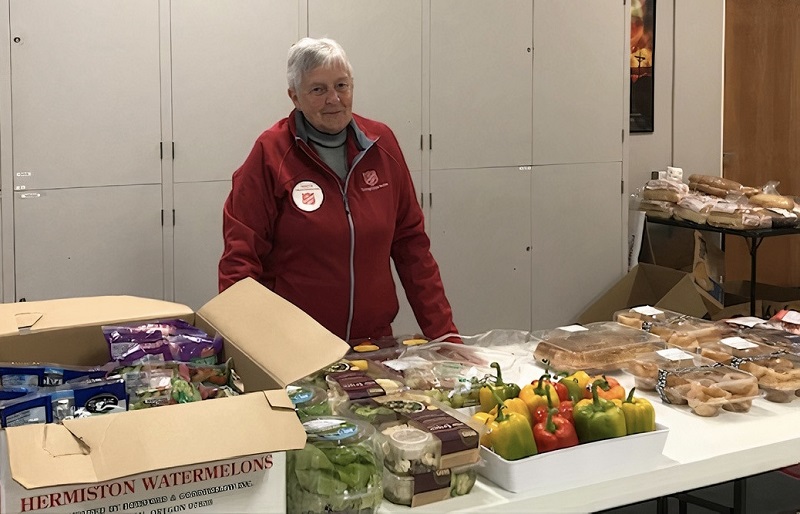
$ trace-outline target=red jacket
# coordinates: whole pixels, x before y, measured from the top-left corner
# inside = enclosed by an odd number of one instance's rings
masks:
[[[390,265],[392,259],[420,327],[427,337],[434,338],[457,332],[443,287],[438,267],[430,252],[430,241],[424,230],[424,218],[418,203],[409,171],[394,134],[386,125],[356,115],[348,128],[348,159],[350,170],[344,182],[322,161],[307,143],[302,122],[298,125],[299,112],[294,111],[290,116],[278,122],[259,137],[243,165],[233,174],[232,187],[223,210],[224,251],[219,264],[219,286],[220,292],[242,278],[251,276],[303,310],[339,337],[349,341],[391,335],[391,326],[399,307]]]

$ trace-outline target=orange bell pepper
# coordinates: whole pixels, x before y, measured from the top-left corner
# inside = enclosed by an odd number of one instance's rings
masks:
[[[604,375],[593,376],[589,382],[587,391],[590,399],[591,397],[591,385],[597,381],[605,381],[608,385],[607,390],[602,383],[597,389],[598,396],[603,399],[610,400],[618,399],[622,401],[626,399],[626,391],[614,377],[607,377]]]

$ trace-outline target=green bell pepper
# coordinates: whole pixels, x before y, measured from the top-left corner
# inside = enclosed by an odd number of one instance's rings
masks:
[[[603,386],[608,387],[608,383],[599,379],[592,386],[592,400],[584,399],[576,404],[573,411],[573,416],[578,437],[581,443],[619,437],[627,435],[625,416],[621,408],[612,401],[603,399],[598,396],[597,388]]]

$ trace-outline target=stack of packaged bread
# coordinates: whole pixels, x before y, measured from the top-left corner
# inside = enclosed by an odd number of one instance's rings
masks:
[[[792,227],[800,225],[800,208],[794,196],[780,194],[777,189],[779,182],[771,181],[761,187],[749,187],[727,178],[698,174],[691,174],[686,183],[675,177],[660,177],[649,180],[637,194],[638,210],[644,211],[648,217],[686,221],[718,227],[742,230],[749,229]]]

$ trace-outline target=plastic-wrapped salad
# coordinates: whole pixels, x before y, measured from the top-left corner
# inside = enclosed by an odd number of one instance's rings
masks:
[[[307,443],[303,449],[287,452],[287,505],[289,513],[323,512],[367,514],[375,512],[381,503],[383,495],[382,483],[383,463],[378,453],[375,428],[366,423],[337,416],[311,417],[303,423],[307,436]]]
[[[299,418],[304,420],[310,417],[324,416],[332,414],[328,399],[327,391],[308,384],[301,385],[290,385],[286,387],[287,393],[294,406]]]

